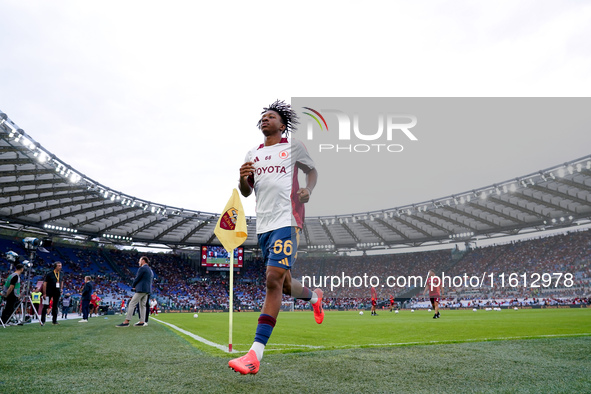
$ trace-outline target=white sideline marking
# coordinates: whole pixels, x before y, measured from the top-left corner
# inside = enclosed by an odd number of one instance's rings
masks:
[[[197,335],[185,330],[178,327],[174,325],[160,320],[155,318],[150,318],[157,321],[160,323],[168,326],[206,345],[214,347],[227,353],[230,353],[227,346],[222,345],[215,343]],[[237,351],[232,351],[233,354]]]
[[[234,349],[232,352],[229,352],[228,346],[218,344],[178,327],[174,325],[160,320],[156,318],[152,317],[152,319],[160,323],[168,326],[204,344],[218,349],[223,351],[227,353],[246,353],[246,351],[238,351]],[[292,344],[272,344],[278,346],[288,346],[295,347],[292,349],[302,348],[317,349],[321,349],[325,346],[300,345]],[[273,349],[269,348],[268,350],[290,350],[290,348],[285,348]],[[233,344],[236,345],[245,345],[243,344]]]

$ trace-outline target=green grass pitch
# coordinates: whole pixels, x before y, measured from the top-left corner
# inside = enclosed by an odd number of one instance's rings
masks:
[[[408,311],[404,310],[397,314],[379,310],[379,316],[372,316],[366,310],[362,316],[357,312],[327,312],[322,326],[315,323],[311,312],[281,313],[267,349],[274,352],[287,352],[409,345],[533,338],[580,335],[591,335],[591,308],[578,309],[521,309],[517,311],[510,309],[499,311],[472,310],[442,311],[442,319],[432,319],[433,313],[425,310]],[[228,314],[214,313],[201,313],[196,320],[193,315],[181,314],[161,315],[162,320],[219,344],[228,345]],[[233,345],[236,351],[246,351],[250,348],[259,314],[249,313],[234,313]],[[207,352],[218,353],[217,349],[188,338],[194,345]]]
[[[32,324],[19,327],[0,328],[0,392],[106,392],[136,391],[153,392],[401,392],[591,392],[591,308],[571,309],[530,309],[491,311],[442,311],[442,319],[433,320],[431,313],[424,310],[402,311],[398,314],[382,311],[374,318],[366,311],[362,317],[356,312],[327,312],[323,325],[315,324],[311,312],[282,312],[257,376],[241,376],[227,368],[227,362],[232,356],[212,346],[207,345],[152,319],[148,327],[115,328],[123,316],[96,317],[81,325],[74,318],[57,326]],[[228,345],[228,313],[200,313],[198,318],[187,314],[160,314],[156,319],[176,326],[213,343]],[[247,351],[253,338],[258,313],[235,313],[233,344],[238,351]]]

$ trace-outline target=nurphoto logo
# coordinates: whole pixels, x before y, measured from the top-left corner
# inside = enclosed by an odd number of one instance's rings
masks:
[[[367,116],[362,117],[357,113],[349,114],[341,110],[333,109],[326,109],[316,110],[309,107],[303,107],[306,111],[302,112],[309,117],[306,126],[306,139],[312,142],[315,138],[315,130],[323,133],[323,141],[318,146],[318,152],[349,153],[385,152],[396,153],[404,151],[404,146],[400,143],[393,143],[402,140],[419,141],[410,129],[416,126],[418,121],[416,116],[411,114],[397,114],[393,113],[377,114],[372,118]],[[330,136],[330,143],[326,143],[326,137]]]

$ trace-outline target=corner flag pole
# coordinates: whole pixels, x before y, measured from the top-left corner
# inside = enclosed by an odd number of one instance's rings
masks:
[[[232,195],[225,207],[223,213],[219,218],[214,233],[218,238],[230,256],[229,307],[229,352],[232,352],[233,309],[233,285],[234,263],[234,250],[244,242],[248,237],[246,220],[243,209],[237,189],[233,189]]]
[[[230,254],[230,258],[229,291],[229,352],[232,353],[232,343],[233,321],[233,283],[234,261],[234,249],[228,251]]]

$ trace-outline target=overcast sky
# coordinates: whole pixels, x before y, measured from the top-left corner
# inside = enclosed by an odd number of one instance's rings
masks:
[[[0,109],[34,139],[83,174],[115,190],[160,204],[219,213],[237,184],[238,172],[247,150],[263,141],[256,125],[262,108],[277,98],[306,97],[583,97],[591,93],[591,5],[585,2],[523,1],[468,2],[458,1],[395,2],[391,1],[354,2],[332,1],[262,2],[45,1],[5,1],[0,2]],[[453,181],[451,191],[441,187],[424,188],[424,173],[399,185],[396,202],[374,196],[370,206],[351,207],[351,212],[388,208],[472,189],[543,169],[591,153],[588,137],[553,151],[556,142],[549,138],[542,153],[517,163],[497,159],[484,174],[478,167]],[[451,155],[437,166],[455,171],[461,167],[458,155]],[[484,159],[488,145],[476,137],[469,148]],[[254,215],[254,197],[244,201],[247,215]]]

